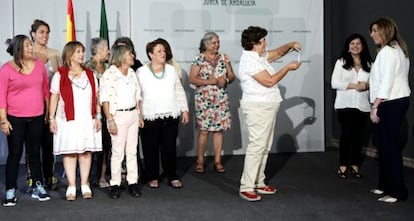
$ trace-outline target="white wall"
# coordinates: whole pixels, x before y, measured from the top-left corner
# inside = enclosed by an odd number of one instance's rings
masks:
[[[300,69],[291,73],[280,82],[281,90],[285,99],[278,114],[273,152],[298,151],[324,151],[323,74],[323,0],[248,0],[244,2],[255,3],[249,6],[230,5],[230,2],[243,2],[243,1],[218,0],[216,6],[212,0],[161,0],[155,1],[105,0],[111,44],[118,36],[129,36],[134,42],[138,59],[144,62],[148,61],[144,51],[146,43],[159,37],[163,37],[170,42],[176,60],[181,63],[186,74],[192,60],[198,52],[199,41],[206,31],[213,30],[219,34],[221,43],[221,51],[226,53],[231,57],[234,68],[237,73],[239,58],[242,51],[240,40],[241,31],[251,25],[257,25],[266,28],[269,32],[267,39],[269,50],[290,41],[300,41],[303,45],[302,59],[303,63]],[[0,41],[17,34],[27,34],[34,19],[39,18],[49,23],[51,30],[49,46],[61,50],[65,42],[66,14],[66,0],[1,0],[0,12],[3,16],[0,22],[1,31]],[[100,8],[100,0],[91,1],[73,0],[77,38],[89,48],[89,39],[99,36]],[[237,81],[229,87],[233,120],[232,129],[224,133],[224,154],[243,154],[245,145],[242,144],[240,125],[237,111],[241,94],[240,88]],[[193,120],[190,125],[181,127],[178,143],[178,155],[196,155],[195,141],[197,136]],[[296,58],[296,53],[291,53],[281,60],[271,64],[277,69]],[[190,107],[193,108],[193,90],[185,83]],[[0,62],[6,61],[9,57],[1,48],[0,55]],[[3,139],[0,148],[5,149]],[[212,154],[212,147],[207,148]]]
[[[7,47],[5,43],[6,39],[11,38],[13,35],[13,18],[12,1],[8,0],[6,1],[1,1],[0,4],[0,14],[2,17],[0,20],[0,26],[2,31],[0,31],[0,65],[4,63],[8,60],[9,60],[10,55],[5,51]]]

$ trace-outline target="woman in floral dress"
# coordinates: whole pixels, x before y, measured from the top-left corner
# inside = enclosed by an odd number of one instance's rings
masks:
[[[196,86],[195,93],[195,106],[197,126],[199,130],[198,140],[197,144],[198,148],[198,153],[197,164],[195,170],[198,173],[205,173],[204,157],[208,136],[211,131],[213,135],[214,155],[214,168],[217,173],[224,173],[225,169],[221,162],[221,158],[223,135],[223,130],[229,129],[231,125],[231,115],[229,107],[229,102],[227,90],[227,85],[232,82],[235,78],[231,65],[230,59],[226,54],[222,54],[218,52],[220,46],[219,37],[215,32],[207,32],[201,40],[199,49],[200,53],[194,60],[190,71],[189,82]]]

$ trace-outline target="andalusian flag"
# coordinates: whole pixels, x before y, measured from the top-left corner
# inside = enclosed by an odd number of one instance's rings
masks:
[[[103,0],[101,0],[101,9],[100,26],[100,37],[107,40],[109,45],[109,43],[108,27],[107,20],[105,6],[105,1]]]
[[[76,41],[76,36],[74,18],[73,7],[72,0],[68,0],[67,5],[67,16],[66,33],[66,41],[68,42],[72,41]]]

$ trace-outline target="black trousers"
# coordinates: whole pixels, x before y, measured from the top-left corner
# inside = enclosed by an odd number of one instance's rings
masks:
[[[363,138],[364,130],[366,126],[369,114],[370,113],[360,111],[359,109],[353,108],[347,108],[343,109],[337,109],[338,118],[341,128],[341,133],[339,147],[340,166],[347,166],[351,165],[360,166],[361,162],[361,150],[363,143]]]
[[[173,180],[178,179],[176,172],[176,140],[178,133],[178,128],[179,118],[175,118],[169,117],[170,118],[158,119],[152,121],[146,120],[144,122],[144,128],[141,129],[141,137],[144,159],[145,170],[148,180],[159,180],[159,159],[161,154],[161,163],[166,176],[169,182]]]
[[[106,118],[104,118],[100,121],[102,121],[102,127],[101,131],[102,135],[102,151],[92,153],[92,163],[91,167],[89,180],[93,185],[97,185],[99,184],[99,180],[102,172],[102,165],[105,159],[106,167],[106,169],[105,174],[110,175],[110,161],[111,143],[111,139],[107,126]]]
[[[47,122],[48,123],[44,124],[43,125],[42,150],[42,169],[44,177],[46,182],[50,179],[52,178],[53,174],[54,163],[53,146],[53,135],[50,131],[49,127],[49,123]],[[28,163],[30,164],[30,160]]]
[[[404,181],[404,177],[402,153],[403,144],[400,139],[400,129],[409,105],[409,97],[397,99],[383,102],[378,107],[377,114],[380,120],[376,127],[379,141],[378,144],[379,172],[379,184],[378,188],[384,191],[384,193],[400,200],[404,200],[409,196]]]
[[[13,188],[17,189],[17,180],[20,160],[23,152],[23,146],[25,146],[29,159],[29,165],[34,186],[37,181],[42,182],[41,159],[40,154],[42,139],[42,128],[44,123],[44,119],[43,115],[34,117],[16,117],[8,115],[8,119],[13,128],[7,137],[8,145],[8,154],[6,166],[6,190]]]

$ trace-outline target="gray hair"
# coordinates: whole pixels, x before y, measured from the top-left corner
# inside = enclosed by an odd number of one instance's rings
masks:
[[[206,46],[207,42],[211,41],[211,39],[215,37],[219,38],[219,37],[216,33],[211,31],[212,32],[209,32],[205,33],[203,37],[200,41],[200,43],[199,50],[201,54],[203,52],[206,51]]]
[[[91,44],[90,49],[92,56],[95,56],[97,53],[97,49],[103,45],[104,44],[108,45],[108,41],[105,39],[98,37],[94,38],[91,39]]]

